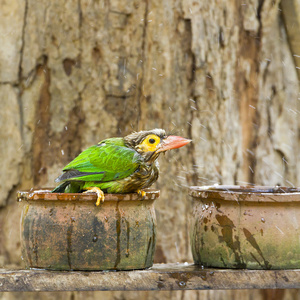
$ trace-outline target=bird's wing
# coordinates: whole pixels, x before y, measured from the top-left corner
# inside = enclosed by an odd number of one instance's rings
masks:
[[[124,178],[130,175],[138,168],[141,161],[141,156],[133,149],[123,146],[119,143],[115,143],[111,141],[107,140],[99,144],[91,147],[87,149],[80,154],[62,170],[65,172],[55,180],[59,182],[67,180],[107,182]]]

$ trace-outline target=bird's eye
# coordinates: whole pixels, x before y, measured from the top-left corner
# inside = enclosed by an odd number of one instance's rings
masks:
[[[160,137],[154,134],[149,134],[142,142],[139,146],[138,144],[139,149],[142,149],[142,151],[147,152],[152,152],[157,150],[157,147],[160,142]]]

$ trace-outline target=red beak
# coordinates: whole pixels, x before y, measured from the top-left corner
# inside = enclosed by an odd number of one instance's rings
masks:
[[[167,138],[163,140],[157,152],[163,152],[168,150],[175,149],[182,147],[187,144],[191,142],[193,140],[182,138],[184,137],[176,136],[168,136]]]

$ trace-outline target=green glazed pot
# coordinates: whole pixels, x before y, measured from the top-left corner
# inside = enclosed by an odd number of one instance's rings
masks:
[[[275,187],[212,186],[202,187],[195,186],[189,188],[189,193],[192,198],[193,211],[190,227],[192,252],[195,263],[207,267],[261,269],[287,269],[300,268],[300,189],[295,188]]]
[[[154,202],[159,196],[159,191],[153,190],[147,190],[144,199],[137,194],[105,194],[105,201],[96,207],[96,194],[84,194],[52,193],[47,190],[18,192],[18,201],[22,203],[21,239],[22,255],[26,268],[39,268],[55,270],[121,270],[144,269],[152,266],[156,240],[156,220]]]

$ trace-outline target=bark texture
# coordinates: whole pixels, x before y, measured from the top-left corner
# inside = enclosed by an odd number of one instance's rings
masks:
[[[52,186],[62,167],[87,147],[107,137],[127,135],[130,131],[159,127],[193,139],[193,143],[179,150],[173,151],[161,158],[160,179],[156,185],[161,191],[161,197],[156,206],[158,222],[158,241],[155,262],[177,262],[191,261],[188,231],[190,204],[187,194],[187,186],[192,185],[257,183],[255,184],[294,186],[300,185],[299,112],[299,88],[296,59],[300,52],[299,44],[294,42],[292,27],[285,22],[291,13],[299,19],[299,10],[279,6],[279,0],[220,1],[164,0],[143,1],[125,0],[68,0],[64,1],[0,0],[0,103],[0,180],[1,184],[0,203],[0,266],[22,265],[19,238],[19,224],[20,212],[15,196],[18,189]],[[263,291],[247,291],[97,292],[42,293],[44,299],[95,299],[101,297],[108,299],[235,299],[299,299],[299,291]],[[0,299],[22,299],[22,293],[2,293]],[[26,293],[27,299],[40,299],[40,294]],[[282,10],[287,13],[282,18]]]

